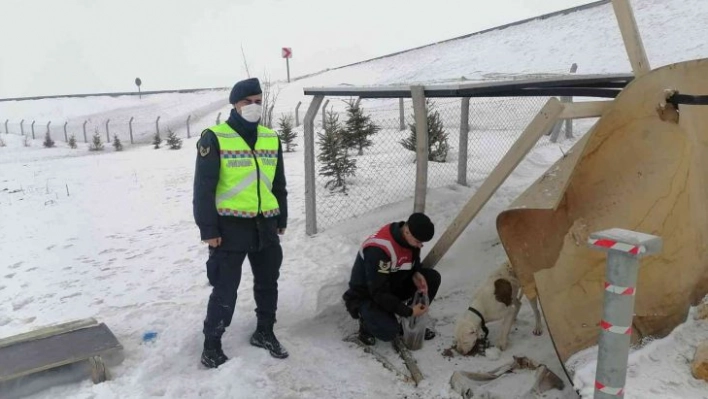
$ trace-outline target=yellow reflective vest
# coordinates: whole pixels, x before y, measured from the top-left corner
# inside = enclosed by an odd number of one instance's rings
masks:
[[[219,215],[249,218],[254,218],[261,212],[266,218],[279,215],[279,205],[276,198],[272,192],[272,184],[276,171],[278,156],[279,138],[274,131],[258,124],[255,148],[252,150],[241,136],[226,123],[221,123],[208,129],[214,132],[219,143],[220,153],[220,169],[219,178],[216,190],[216,207]]]

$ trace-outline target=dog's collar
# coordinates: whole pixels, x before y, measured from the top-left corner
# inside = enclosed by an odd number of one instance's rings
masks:
[[[486,326],[485,320],[482,314],[478,311],[472,307],[470,307],[472,306],[468,307],[468,310],[476,314],[481,320],[481,327],[484,333],[484,339],[486,339],[489,333],[489,331],[487,327]]]

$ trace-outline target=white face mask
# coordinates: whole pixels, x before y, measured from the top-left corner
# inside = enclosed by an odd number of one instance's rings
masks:
[[[251,103],[253,104],[246,105],[241,107],[241,111],[240,113],[243,118],[248,121],[253,123],[257,122],[261,118],[262,112],[262,104]]]

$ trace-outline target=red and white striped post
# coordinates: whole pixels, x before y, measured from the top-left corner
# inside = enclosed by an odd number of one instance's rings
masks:
[[[631,338],[637,278],[640,258],[661,252],[662,238],[633,231],[615,228],[594,233],[589,236],[588,243],[591,248],[607,252],[606,276],[602,319],[600,323],[601,330],[596,371],[594,399],[615,399],[624,397],[628,357]]]

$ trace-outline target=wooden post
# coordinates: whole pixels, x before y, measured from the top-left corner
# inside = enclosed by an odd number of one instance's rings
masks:
[[[414,113],[416,125],[416,180],[414,204],[414,212],[425,212],[425,206],[427,183],[428,155],[428,137],[427,114],[424,87],[420,85],[411,86],[411,91],[414,108]]]
[[[525,156],[534,146],[542,135],[548,132],[557,120],[564,107],[557,98],[552,97],[536,116],[494,169],[459,213],[440,238],[423,261],[424,267],[434,268],[436,265],[482,208]]]
[[[651,69],[634,15],[629,0],[611,0],[625,46],[634,74],[638,77],[648,73]]]
[[[107,139],[107,143],[109,143],[112,141],[110,140],[109,125],[110,120],[109,118],[106,122],[106,129]]]
[[[65,142],[68,142],[68,138],[67,127],[68,121],[66,121],[63,127],[63,129],[65,137]]]
[[[573,120],[568,118],[565,122],[565,137],[568,139],[573,138]],[[570,73],[576,73],[578,67],[577,63],[573,63],[570,70]],[[566,99],[565,103],[573,103],[573,99],[572,95],[567,97],[562,97],[562,99]]]
[[[459,139],[458,176],[457,183],[464,186],[467,186],[467,178],[468,144],[469,122],[469,113],[470,97],[463,97],[461,103],[461,123]]]
[[[32,137],[34,141],[35,138],[35,134],[34,125],[36,121],[33,120],[31,125]]]
[[[88,121],[85,121],[83,124],[83,133],[85,141],[86,144],[88,142],[87,138],[86,125]]]
[[[191,115],[188,115],[187,121],[186,122],[187,138],[189,138],[191,137],[190,132],[190,123]]]
[[[21,130],[21,135],[23,136],[25,135],[24,131],[23,122],[24,124],[24,120],[25,119],[21,120],[20,124]]]
[[[133,144],[134,143],[133,136],[132,124],[134,117],[131,117],[129,121],[129,131],[131,144]]]
[[[315,141],[314,134],[314,119],[324,98],[324,95],[316,95],[310,104],[304,119],[305,172],[305,200],[306,222],[306,235],[312,235],[317,232],[316,209],[315,163],[315,150],[314,145]]]

